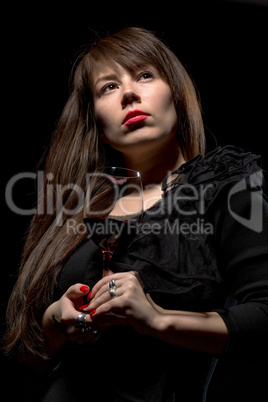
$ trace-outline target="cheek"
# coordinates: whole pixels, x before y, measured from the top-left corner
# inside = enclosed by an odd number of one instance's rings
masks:
[[[161,92],[159,94],[159,98],[158,96],[160,108],[161,106],[164,111],[171,111],[175,109],[174,104],[173,98],[170,90],[169,87],[163,87]]]
[[[158,92],[158,96],[154,98],[155,108],[158,112],[159,120],[160,118],[163,124],[168,123],[168,124],[173,126],[173,125],[177,124],[177,113],[175,107],[173,98],[170,91],[169,87],[164,87]]]
[[[96,111],[96,115],[98,123],[98,125],[101,130],[105,130],[109,125],[110,127],[110,118],[109,114],[105,113],[105,110],[103,109],[100,111]]]
[[[99,128],[102,130],[106,130],[112,127],[115,123],[115,116],[116,116],[115,112],[111,103],[106,101],[105,103],[99,103],[95,105],[95,111],[98,123]]]

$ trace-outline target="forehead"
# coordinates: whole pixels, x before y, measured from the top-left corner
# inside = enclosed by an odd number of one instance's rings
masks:
[[[121,73],[126,69],[117,63],[98,63],[98,64],[97,68],[96,66],[93,72],[93,77],[94,81],[99,79],[101,77],[113,74],[115,74],[117,75]]]
[[[130,67],[128,66],[124,66],[118,63],[114,62],[110,63],[98,63],[98,65],[93,69],[92,74],[94,83],[98,82],[101,79],[109,79],[108,77],[113,75],[115,76],[119,76],[127,73],[131,74],[139,71],[142,69],[147,68],[150,66],[147,64],[139,64],[135,66]]]

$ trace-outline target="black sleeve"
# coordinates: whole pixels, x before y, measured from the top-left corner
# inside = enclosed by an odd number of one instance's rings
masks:
[[[224,282],[228,296],[228,303],[224,309],[217,311],[225,322],[229,332],[229,343],[226,351],[239,355],[243,354],[268,353],[268,226],[268,205],[266,196],[259,190],[247,188],[231,187],[219,197],[216,205],[215,228],[217,247],[218,262]]]

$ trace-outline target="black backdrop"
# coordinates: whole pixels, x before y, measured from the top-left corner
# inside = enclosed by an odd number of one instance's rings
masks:
[[[12,4],[1,14],[5,29],[2,38],[2,87],[4,95],[2,125],[2,151],[4,187],[15,174],[22,172],[34,172],[52,133],[68,94],[71,69],[80,47],[86,44],[99,33],[112,32],[125,26],[136,25],[153,30],[173,49],[192,77],[200,93],[209,146],[232,144],[262,155],[263,165],[267,170],[266,138],[267,134],[267,73],[268,69],[267,48],[267,33],[268,7],[264,5],[265,1],[196,1],[186,0],[176,2],[122,3],[102,2],[94,7],[90,1],[77,1],[65,4],[42,2],[25,5],[24,1],[17,5]],[[7,298],[14,283],[14,275],[18,269],[24,235],[31,217],[14,214],[5,203],[2,230],[4,242],[2,269],[1,312],[3,316]],[[32,208],[37,198],[33,181],[29,180],[15,187],[14,200],[19,207]]]

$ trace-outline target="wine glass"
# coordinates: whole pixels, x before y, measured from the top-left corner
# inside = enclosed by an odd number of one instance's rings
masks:
[[[111,259],[115,251],[122,242],[137,230],[138,225],[142,219],[143,209],[143,192],[140,173],[130,169],[119,167],[107,167],[102,170],[94,172],[91,176],[90,180],[86,193],[83,214],[84,223],[86,227],[90,237],[101,249],[103,257],[103,277],[108,274]]]

